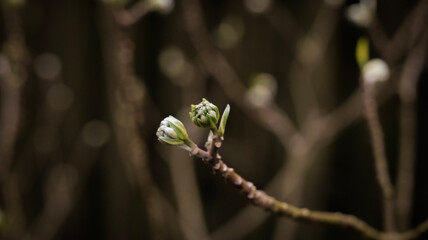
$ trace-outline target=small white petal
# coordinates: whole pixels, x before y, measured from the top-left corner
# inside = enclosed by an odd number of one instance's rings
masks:
[[[164,131],[167,136],[171,138],[177,138],[177,135],[175,131],[171,128],[168,128]]]
[[[167,131],[165,130],[169,128],[165,125],[163,125],[159,127],[159,130],[163,132]]]
[[[218,117],[217,116],[215,111],[211,110],[210,109],[209,114],[210,116],[214,118]]]

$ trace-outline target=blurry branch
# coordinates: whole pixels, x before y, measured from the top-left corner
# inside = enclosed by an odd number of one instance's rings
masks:
[[[199,157],[208,165],[212,168],[213,174],[218,176],[236,188],[254,205],[274,214],[291,218],[296,220],[323,223],[351,228],[365,236],[372,239],[411,239],[423,233],[428,230],[428,220],[422,223],[412,230],[406,232],[400,233],[393,232],[389,233],[382,232],[372,227],[365,222],[353,215],[345,214],[338,212],[332,212],[314,211],[304,208],[300,208],[278,200],[268,195],[264,192],[256,188],[253,183],[248,181],[226,165],[217,151],[221,147],[221,143],[214,139],[207,142],[207,152],[197,147],[192,150],[192,155]]]
[[[310,166],[308,158],[303,157],[305,153],[309,153],[311,148],[307,146],[305,142],[295,128],[286,114],[278,106],[273,103],[261,108],[256,108],[243,101],[246,90],[236,73],[228,63],[224,56],[216,49],[211,42],[210,37],[204,25],[201,10],[198,2],[193,0],[183,1],[183,12],[185,20],[185,26],[190,36],[191,41],[196,49],[205,68],[219,83],[224,90],[226,94],[235,104],[248,113],[257,113],[249,116],[254,117],[257,123],[264,127],[278,138],[286,150],[290,152],[292,157],[286,161],[286,165],[278,172],[277,176],[285,175],[286,179],[292,181],[286,181],[281,177],[274,178],[287,186],[281,186],[285,189],[294,189],[298,181],[291,178],[298,176],[304,177],[307,167]],[[241,219],[245,215],[240,215],[236,218],[231,220],[228,225],[230,231],[223,230],[220,232],[231,232],[238,231],[232,226],[236,226],[237,219]],[[241,223],[240,228],[244,228]],[[303,161],[295,161],[297,159]],[[324,23],[319,25],[324,26]],[[244,210],[247,214],[249,212]],[[249,224],[254,226],[256,224]]]
[[[77,187],[76,171],[73,166],[72,166],[58,164],[51,169],[48,179],[47,178],[45,185],[45,194],[44,205],[41,212],[37,218],[33,226],[31,227],[30,232],[24,239],[31,240],[46,240],[53,239],[58,230],[59,230],[70,213],[77,198],[75,191]],[[81,181],[78,182],[82,185]]]
[[[139,0],[130,7],[126,9],[116,10],[112,11],[117,23],[124,27],[129,27],[137,22],[147,14],[152,11],[156,11],[165,14],[171,12],[174,7],[174,0]]]
[[[151,8],[150,2],[147,0],[139,0],[133,5],[128,9],[121,10],[114,13],[115,18],[117,22],[123,26],[129,26],[136,23],[137,21],[143,17],[149,12],[150,12]]]
[[[196,49],[206,70],[216,79],[226,94],[230,99],[250,116],[255,116],[254,120],[258,122],[263,127],[278,137],[283,144],[289,148],[290,141],[292,136],[300,135],[296,131],[295,127],[287,114],[283,111],[273,102],[268,103],[266,106],[258,108],[245,101],[246,88],[242,83],[237,74],[227,61],[227,59],[213,46],[208,32],[203,23],[204,21],[198,1],[192,0],[182,0],[185,27],[189,34],[192,43]],[[264,117],[269,115],[269,118]]]
[[[317,67],[326,54],[327,46],[333,34],[335,23],[337,20],[337,10],[340,6],[323,3],[311,27],[305,36],[301,33],[296,35],[292,34],[296,42],[301,42],[301,47],[296,51],[292,69],[292,74],[290,74],[290,78],[296,81],[300,81],[299,79],[303,78],[307,80],[311,78],[315,67]],[[314,126],[319,129],[326,129],[323,123],[329,122],[340,122],[340,124],[329,125],[329,128],[339,126],[336,131],[323,132],[323,135],[328,134],[333,136],[349,124],[361,114],[354,109],[361,109],[360,105],[359,90],[356,90],[354,94],[350,96],[348,100],[330,114],[325,116],[320,119],[318,118],[314,120],[308,119],[303,126],[304,129],[314,130]],[[293,22],[290,17],[286,17],[286,21],[280,17],[272,18],[271,24],[275,26],[283,22]],[[318,50],[314,52],[312,50],[309,55],[306,51],[311,43]],[[284,34],[283,33],[284,40],[290,37]],[[287,12],[286,10],[282,10],[282,12]],[[272,10],[273,14],[276,10]],[[277,32],[281,32],[279,28]],[[311,130],[307,133],[310,134]]]
[[[45,194],[44,205],[42,210],[31,229],[24,239],[29,240],[47,240],[54,239],[57,233],[72,212],[76,203],[81,197],[91,169],[95,165],[99,149],[94,149],[90,147],[83,141],[82,137],[83,131],[80,132],[74,144],[74,148],[67,164],[59,163],[52,167],[47,178],[44,186]]]
[[[263,12],[263,15],[268,21],[276,31],[283,39],[285,42],[285,46],[289,48],[293,53],[299,38],[300,40],[304,32],[299,28],[292,15],[288,10],[288,9],[283,6],[277,1],[272,1],[270,6],[268,10]]]
[[[367,26],[367,30],[368,34],[369,35],[375,50],[379,51],[379,54],[383,56],[384,59],[387,59],[385,55],[387,54],[386,47],[389,44],[390,40],[386,34],[385,31],[378,18],[374,15],[369,26]],[[401,31],[397,30],[395,35],[397,38],[398,34],[397,33]]]
[[[0,174],[3,178],[4,174],[9,171],[9,168],[12,160],[12,156],[16,139],[20,120],[21,88],[27,78],[27,72],[28,52],[26,48],[25,39],[22,27],[20,14],[18,9],[4,7],[3,10],[4,20],[6,32],[6,51],[7,59],[5,63],[4,70],[1,74],[1,95],[2,99],[0,126]]]
[[[419,1],[411,12],[410,12],[394,35],[393,39],[388,39],[383,28],[376,17],[374,17],[371,24],[368,28],[369,33],[373,42],[375,48],[383,59],[391,65],[394,65],[401,56],[405,54],[407,49],[403,47],[405,41],[408,40],[409,35],[414,36],[414,38],[424,32],[426,23],[424,20],[428,7],[427,1]],[[343,129],[361,116],[362,116],[361,96],[361,90],[357,89],[343,104],[330,113],[322,117],[319,123],[309,121],[305,128],[306,128],[308,133],[314,132],[314,127],[319,128],[323,130],[319,140],[331,138],[340,133]],[[383,103],[391,97],[397,91],[389,86],[385,86],[380,93],[376,93],[376,97],[379,104]],[[410,28],[414,32],[411,34],[407,34]],[[411,45],[407,44],[408,49],[412,47]],[[394,57],[389,55],[395,53]],[[417,39],[413,39],[413,41],[417,41]],[[320,125],[318,127],[314,125]]]
[[[302,155],[306,148],[305,143],[298,132],[287,114],[274,103],[270,102],[266,105],[258,108],[245,101],[246,89],[237,75],[225,58],[213,45],[207,30],[203,23],[204,22],[198,1],[189,0],[182,1],[185,26],[189,34],[190,39],[197,51],[204,67],[217,81],[223,89],[227,96],[239,107],[258,123],[278,138],[286,150],[293,153],[293,157]],[[288,186],[296,183],[292,177],[299,173],[304,174],[307,165],[302,162],[294,161],[291,158],[282,169],[288,173],[284,174],[289,181],[280,181],[286,184],[285,189],[294,189],[294,186]],[[236,224],[231,224],[230,233],[238,230],[232,227]]]
[[[292,129],[294,134],[290,134],[291,131],[285,131],[273,129],[269,126],[280,126],[280,122],[284,125],[285,121],[278,121],[277,124],[268,125],[267,129],[279,138],[284,147],[293,154],[301,155],[305,152],[309,152],[311,148],[317,145],[321,145],[326,144],[325,139],[332,139],[346,127],[362,116],[362,109],[360,99],[360,89],[351,95],[345,103],[331,113],[316,120],[307,121],[302,127],[304,139],[300,138],[300,134],[290,122],[289,117],[286,118],[292,127],[281,129]],[[240,107],[244,109],[254,109],[242,100],[245,93],[245,88],[240,82],[239,78],[228,63],[224,56],[214,47],[210,41],[210,37],[204,25],[201,11],[198,2],[193,0],[183,1],[183,11],[185,20],[185,24],[191,40],[199,55],[204,66],[208,71],[217,80],[224,90],[227,96]],[[248,207],[235,217],[224,226],[235,232],[234,226],[240,222],[240,227],[244,227],[242,223],[239,219],[243,219],[251,214]],[[382,102],[391,97],[394,92],[389,87],[379,96]],[[254,112],[261,112],[274,106],[273,103],[267,107],[255,109]],[[274,119],[281,119],[285,115],[275,114],[283,111],[277,111],[273,114]],[[289,165],[278,172],[278,175],[283,174],[282,170],[289,172]],[[263,120],[256,118],[256,122],[262,125],[267,124]],[[232,232],[221,228],[218,233]],[[302,165],[307,165],[302,162],[299,169],[305,169]],[[262,115],[269,115],[273,112],[266,112]],[[293,139],[291,146],[290,145],[289,139]],[[303,176],[305,171],[302,170],[301,175]],[[251,223],[249,225],[255,226],[257,224]],[[245,224],[251,220],[246,219]],[[332,28],[328,31],[331,35]],[[324,44],[328,42],[326,37]],[[372,96],[377,98],[377,94]],[[334,129],[331,132],[330,127]],[[320,22],[320,26],[324,26]]]
[[[375,17],[368,29],[375,48],[383,59],[391,65],[394,65],[401,56],[407,53],[405,48],[403,46],[409,35],[414,36],[418,36],[424,32],[426,23],[424,20],[428,7],[427,1],[419,1],[411,12],[410,12],[394,35],[393,39],[388,39],[382,27]],[[357,89],[344,103],[332,112],[323,117],[322,116],[320,127],[324,130],[322,134],[322,138],[330,138],[339,133],[347,126],[362,115],[361,96],[361,90]],[[389,86],[384,87],[380,93],[376,93],[377,100],[380,105],[391,97],[398,90]],[[313,130],[310,121],[307,126],[309,134]],[[415,33],[409,34],[408,32],[410,28]],[[395,56],[390,56],[393,52]],[[413,39],[413,41],[417,41],[417,39]],[[328,130],[325,126],[329,126]],[[412,46],[408,46],[407,47],[412,48]]]
[[[7,57],[2,64],[4,64],[0,73],[1,102],[0,129],[0,182],[6,207],[4,216],[13,222],[10,232],[13,234],[19,234],[25,224],[25,217],[20,197],[20,193],[18,183],[18,176],[10,172],[20,120],[21,106],[21,91],[22,85],[27,81],[27,65],[29,58],[25,42],[25,38],[23,30],[19,7],[9,6],[2,6],[6,36],[5,51]]]
[[[4,225],[5,227],[3,232],[1,232],[2,236],[15,237],[20,237],[24,228],[25,230],[26,224],[26,218],[22,202],[21,192],[19,188],[19,184],[20,176],[14,173],[7,174],[7,180],[1,184],[2,191],[4,204]]]
[[[251,205],[245,207],[236,214],[230,219],[215,230],[211,235],[212,239],[217,240],[221,240],[226,238],[229,239],[242,239],[259,226],[271,215]]]
[[[393,62],[397,60],[407,53],[409,49],[413,48],[417,42],[419,42],[423,35],[421,35],[425,32],[428,25],[428,1],[420,0],[416,5],[409,15],[404,21],[398,30],[396,34],[390,42],[386,47],[385,52],[385,59]]]
[[[363,116],[363,110],[361,102],[361,91],[358,89],[355,93],[350,96],[345,102],[333,111],[320,119],[319,121],[308,121],[302,130],[304,136],[305,136],[310,147],[307,151],[313,153],[322,147],[327,145],[339,134],[345,129],[358,120],[361,120]],[[305,177],[305,169],[302,165],[310,165],[316,158],[311,159],[301,157],[297,160],[289,159],[291,156],[284,156],[286,164],[281,167],[266,187],[266,191],[272,193],[277,193],[282,192],[281,197],[288,197],[297,187],[299,180],[295,178]],[[255,211],[253,207],[247,206],[234,217],[215,230],[212,235],[214,239],[224,239],[227,235],[231,239],[240,239],[253,229],[260,225],[268,216],[268,215]],[[387,86],[382,93],[378,94],[378,102],[383,103],[393,95],[395,89]],[[288,165],[292,162],[301,167],[296,168]],[[285,192],[278,189],[286,189]],[[237,237],[231,237],[232,235]]]
[[[191,1],[183,1],[183,8],[186,27],[192,42],[200,56],[204,66],[210,74],[214,76],[229,98],[242,109],[248,113],[252,113],[256,112],[256,121],[277,137],[285,148],[292,153],[292,158],[288,159],[287,163],[277,175],[285,175],[287,181],[284,181],[283,177],[277,179],[282,183],[286,184],[286,186],[281,186],[285,189],[295,189],[296,180],[292,178],[300,175],[304,176],[306,169],[309,164],[305,164],[309,161],[295,161],[296,159],[303,160],[307,160],[302,155],[307,151],[304,140],[302,139],[289,118],[278,106],[271,102],[266,106],[260,108],[256,108],[243,100],[245,97],[246,89],[235,72],[221,53],[215,49],[210,40],[210,37],[204,25],[201,11],[198,2],[190,0]],[[228,226],[232,226],[231,231],[222,231],[227,232],[238,231],[233,226],[236,221],[232,220]],[[248,115],[254,118],[254,113]],[[243,218],[238,216],[238,220]]]
[[[178,214],[183,221],[180,221],[180,225],[188,225],[192,227],[180,226],[183,230],[186,239],[191,240],[209,239],[208,228],[204,217],[201,196],[199,191],[193,162],[189,161],[177,161],[177,158],[188,159],[188,154],[183,152],[179,149],[175,148],[169,152],[168,158],[168,162],[170,165],[170,172],[173,189],[176,197],[178,209]],[[184,74],[186,76],[175,76],[178,77],[189,77],[189,75],[193,78],[189,84],[181,87],[181,95],[182,103],[186,104],[193,101],[191,93],[203,93],[205,85],[204,79],[197,74],[196,69],[190,68],[183,71],[192,71],[194,74]],[[195,142],[203,141],[203,135],[199,128],[194,131],[189,131]],[[180,118],[184,119],[188,119],[188,111],[182,112],[180,112]]]
[[[290,64],[290,72],[288,77],[290,80],[290,93],[293,98],[299,124],[317,116],[318,117],[320,113],[320,107],[314,85],[315,80],[313,74],[315,70],[326,56],[328,44],[329,44],[335,30],[338,18],[337,8],[324,3],[319,9],[311,26],[307,33],[299,39],[293,62]]]
[[[176,197],[178,206],[178,213],[183,221],[179,224],[185,224],[192,227],[188,228],[181,226],[184,232],[185,238],[190,240],[195,239],[209,239],[201,204],[200,198],[200,194],[197,188],[196,176],[191,162],[188,161],[180,162],[176,159],[186,157],[182,152],[178,153],[179,149],[175,149],[170,152],[169,161],[171,165],[171,171],[172,183]]]
[[[314,71],[321,64],[321,60],[326,58],[327,49],[337,25],[338,17],[338,6],[332,6],[323,2],[322,5],[317,12],[312,24],[306,34],[301,36],[298,40],[297,50],[295,52],[294,59],[291,64],[288,77],[290,85],[290,93],[293,98],[297,119],[298,125],[306,126],[308,122],[319,123],[321,108],[317,96],[317,92],[314,85],[315,84]],[[286,178],[283,182],[285,183],[281,191],[290,191],[289,188],[297,189],[291,198],[300,199],[303,191],[301,191],[307,171],[311,165],[312,160],[309,155],[316,149],[312,144],[317,144],[317,141],[312,141],[307,137],[316,135],[320,132],[319,129],[308,133],[312,135],[306,135],[302,132],[307,144],[307,146],[301,154],[297,154],[291,153],[288,160]],[[291,224],[288,228],[282,224],[278,224],[276,228],[276,239],[290,238],[294,233],[295,228]],[[288,182],[294,182],[295,184],[288,184]]]
[[[134,43],[129,33],[130,29],[126,29],[120,26],[110,17],[109,13],[115,14],[116,9],[111,12],[104,12],[102,21],[105,39],[104,48],[105,59],[109,60],[106,66],[109,85],[108,85],[114,130],[119,153],[131,185],[136,186],[141,198],[144,202],[148,213],[151,235],[153,239],[164,239],[166,234],[165,229],[165,225],[162,213],[162,202],[160,192],[155,185],[148,167],[148,160],[146,144],[140,134],[144,118],[143,107],[144,95],[146,94],[141,83],[139,83],[134,71]]]
[[[308,121],[303,130],[309,141],[317,141],[326,143],[325,140],[331,140],[352,124],[363,117],[363,107],[361,101],[361,89],[359,88],[353,92],[343,103],[331,112],[320,118],[320,121]],[[393,96],[396,89],[389,85],[388,86],[384,86],[375,94],[376,100],[380,106]]]
[[[419,75],[423,69],[424,59],[426,52],[426,38],[424,41],[413,49],[408,56],[404,66],[402,72],[399,82],[398,93],[401,102],[400,111],[400,138],[399,161],[397,179],[397,214],[398,226],[406,229],[410,224],[413,195],[414,181],[415,153],[416,149],[416,116],[417,87]],[[425,34],[425,39],[428,35],[428,34]]]
[[[375,99],[376,82],[370,82],[366,79],[363,79],[363,99],[365,111],[364,111],[369,127],[374,158],[378,183],[380,185],[384,201],[384,221],[386,230],[391,231],[395,230],[395,226],[394,201],[394,191],[389,174],[388,163],[385,150],[384,135],[377,111],[377,103]]]
[[[173,189],[177,200],[178,209],[178,213],[181,219],[184,219],[179,224],[192,226],[188,228],[181,226],[185,235],[185,239],[192,240],[209,239],[202,208],[203,208],[200,198],[200,192],[199,192],[194,168],[191,161],[186,161],[187,154],[182,152],[180,149],[172,149],[169,154],[168,161],[170,165],[171,177]],[[178,160],[184,160],[182,161],[176,161]]]
[[[372,24],[368,28],[368,32],[377,51],[387,63],[391,65],[395,63],[421,38],[423,33],[427,26],[428,10],[428,1],[422,0],[418,2],[410,12],[396,31],[394,35],[391,39],[388,39],[384,30],[377,18],[373,18]]]

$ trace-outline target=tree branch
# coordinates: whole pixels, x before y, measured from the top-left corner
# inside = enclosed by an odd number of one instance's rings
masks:
[[[111,115],[113,122],[114,135],[118,146],[118,152],[126,172],[130,184],[136,187],[139,194],[145,205],[148,215],[150,232],[153,239],[162,239],[166,238],[167,234],[165,230],[165,220],[163,216],[163,206],[160,192],[154,182],[153,177],[148,168],[148,160],[146,143],[140,134],[141,125],[145,116],[143,110],[144,94],[134,70],[134,48],[135,44],[131,36],[130,24],[125,24],[116,18],[114,23],[112,16],[118,16],[118,11],[116,8],[108,12],[106,8],[102,13],[102,29],[105,36],[104,41],[104,51],[108,75],[108,87]],[[139,1],[136,5],[136,7],[146,3],[149,1]]]
[[[200,158],[213,169],[213,174],[223,179],[228,183],[232,185],[237,189],[255,206],[277,215],[286,217],[300,221],[319,223],[324,223],[353,229],[368,238],[381,240],[386,239],[406,240],[415,238],[428,231],[428,219],[423,222],[413,229],[402,233],[390,232],[382,232],[372,227],[364,221],[353,215],[336,212],[313,211],[305,208],[300,208],[278,200],[262,191],[257,189],[255,185],[238,174],[233,168],[229,168],[221,159],[221,156],[218,154],[214,156],[209,153],[213,151],[211,144],[206,152],[198,147],[193,150],[192,155]]]
[[[413,49],[409,55],[404,66],[402,74],[399,82],[398,93],[401,102],[400,111],[400,147],[399,164],[397,176],[397,219],[400,227],[406,228],[409,226],[411,215],[411,209],[413,196],[414,178],[414,171],[416,144],[416,115],[417,87],[418,79],[423,67],[426,47],[424,42]]]
[[[131,26],[137,22],[153,9],[151,9],[150,1],[138,1],[128,9],[125,9],[115,12],[114,16],[117,22],[121,25],[125,27]]]
[[[384,220],[386,231],[392,231],[395,227],[394,204],[393,202],[394,192],[390,177],[389,175],[387,158],[385,151],[384,135],[377,111],[377,103],[375,97],[375,83],[369,82],[363,80],[363,99],[365,111],[364,112],[368,123],[373,151],[378,182],[381,188],[384,201]]]

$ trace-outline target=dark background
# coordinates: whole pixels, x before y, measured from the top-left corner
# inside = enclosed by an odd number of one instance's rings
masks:
[[[231,226],[226,224],[249,204],[236,190],[211,174],[211,170],[198,159],[191,159],[184,151],[158,143],[155,133],[161,119],[172,114],[184,122],[192,139],[202,147],[207,134],[190,123],[187,112],[204,97],[217,105],[222,113],[227,103],[231,103],[231,112],[221,153],[225,162],[261,189],[265,189],[280,170],[291,158],[273,131],[264,127],[258,110],[245,99],[232,100],[241,93],[217,80],[191,39],[185,20],[185,11],[193,1],[177,1],[169,14],[150,11],[131,26],[124,27],[112,16],[124,7],[112,1],[28,0],[23,5],[13,6],[2,0],[0,39],[2,45],[0,66],[1,80],[6,82],[11,75],[23,81],[17,88],[2,83],[1,119],[10,118],[10,101],[16,102],[20,114],[16,124],[17,134],[3,135],[3,142],[13,141],[0,150],[11,154],[1,158],[10,160],[10,164],[2,165],[0,209],[0,239],[202,239],[206,237],[213,239],[364,239],[361,235],[349,229],[321,224],[289,221],[265,213],[255,207],[247,207],[248,215]],[[290,117],[299,130],[309,121],[331,113],[359,88],[359,69],[355,59],[355,45],[360,36],[369,36],[371,57],[399,56],[386,59],[391,68],[391,79],[379,85],[380,117],[385,135],[386,148],[393,184],[397,177],[400,137],[400,99],[397,94],[398,82],[407,58],[414,47],[427,44],[428,7],[416,1],[395,0],[377,1],[376,22],[366,27],[358,27],[346,18],[347,7],[357,2],[349,1],[333,6],[320,1],[272,1],[269,9],[262,13],[250,12],[243,1],[201,1],[204,20],[213,44],[237,73],[239,83],[249,90],[254,88],[254,78],[260,73],[270,73],[274,78],[274,92],[268,96]],[[321,140],[320,146],[306,155],[304,170],[297,172],[296,187],[290,190],[279,182],[279,187],[266,192],[298,206],[316,210],[338,211],[355,215],[377,228],[382,229],[382,197],[377,182],[367,124],[360,113],[334,136]],[[428,86],[426,57],[422,57],[417,90],[415,180],[410,226],[415,226],[428,217],[427,170],[427,116],[424,106]],[[305,50],[309,57],[321,48],[321,56],[313,62],[306,63],[297,57]],[[179,59],[168,56],[169,65],[162,67],[160,57],[173,46]],[[237,40],[226,48],[217,42],[237,32]],[[378,49],[397,35],[402,40],[391,48]],[[314,50],[303,44],[307,32],[313,33]],[[218,29],[222,22],[233,32],[222,36]],[[176,74],[168,74],[164,70],[179,66],[186,67]],[[361,101],[357,100],[349,112],[361,112]],[[17,91],[19,96],[5,101],[10,91]],[[14,58],[13,49],[25,49]],[[13,128],[11,123],[2,125],[1,130]],[[127,10],[135,6],[133,1],[124,5]],[[401,35],[397,31],[410,18]],[[227,25],[231,15],[237,25]],[[249,226],[254,220],[262,218],[260,224]],[[272,115],[262,113],[261,118],[270,119]],[[334,122],[324,128],[335,127]],[[427,233],[419,239],[428,239]]]

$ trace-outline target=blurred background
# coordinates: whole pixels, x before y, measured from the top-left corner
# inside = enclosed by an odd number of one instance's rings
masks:
[[[241,175],[272,196],[300,207],[326,211],[338,211],[355,215],[379,229],[383,228],[381,191],[377,182],[368,128],[363,116],[359,68],[355,58],[356,41],[363,36],[369,40],[371,58],[381,58],[389,65],[390,79],[375,86],[392,182],[396,187],[397,230],[402,231],[415,226],[428,217],[427,160],[428,115],[423,106],[427,101],[428,1],[368,0],[355,1],[333,0],[290,1],[280,0],[201,1],[195,0],[1,0],[0,22],[0,239],[207,239],[218,240],[253,239],[364,239],[359,233],[341,227],[295,221],[271,215],[251,205],[233,188],[217,177],[198,159],[191,159],[186,151],[158,143],[155,131],[164,117],[172,114],[184,123],[192,140],[202,147],[208,133],[191,124],[188,115],[190,104],[199,103],[203,97],[217,105],[221,112],[229,102],[231,111],[221,153],[224,161]],[[428,239],[426,234],[419,239]]]

